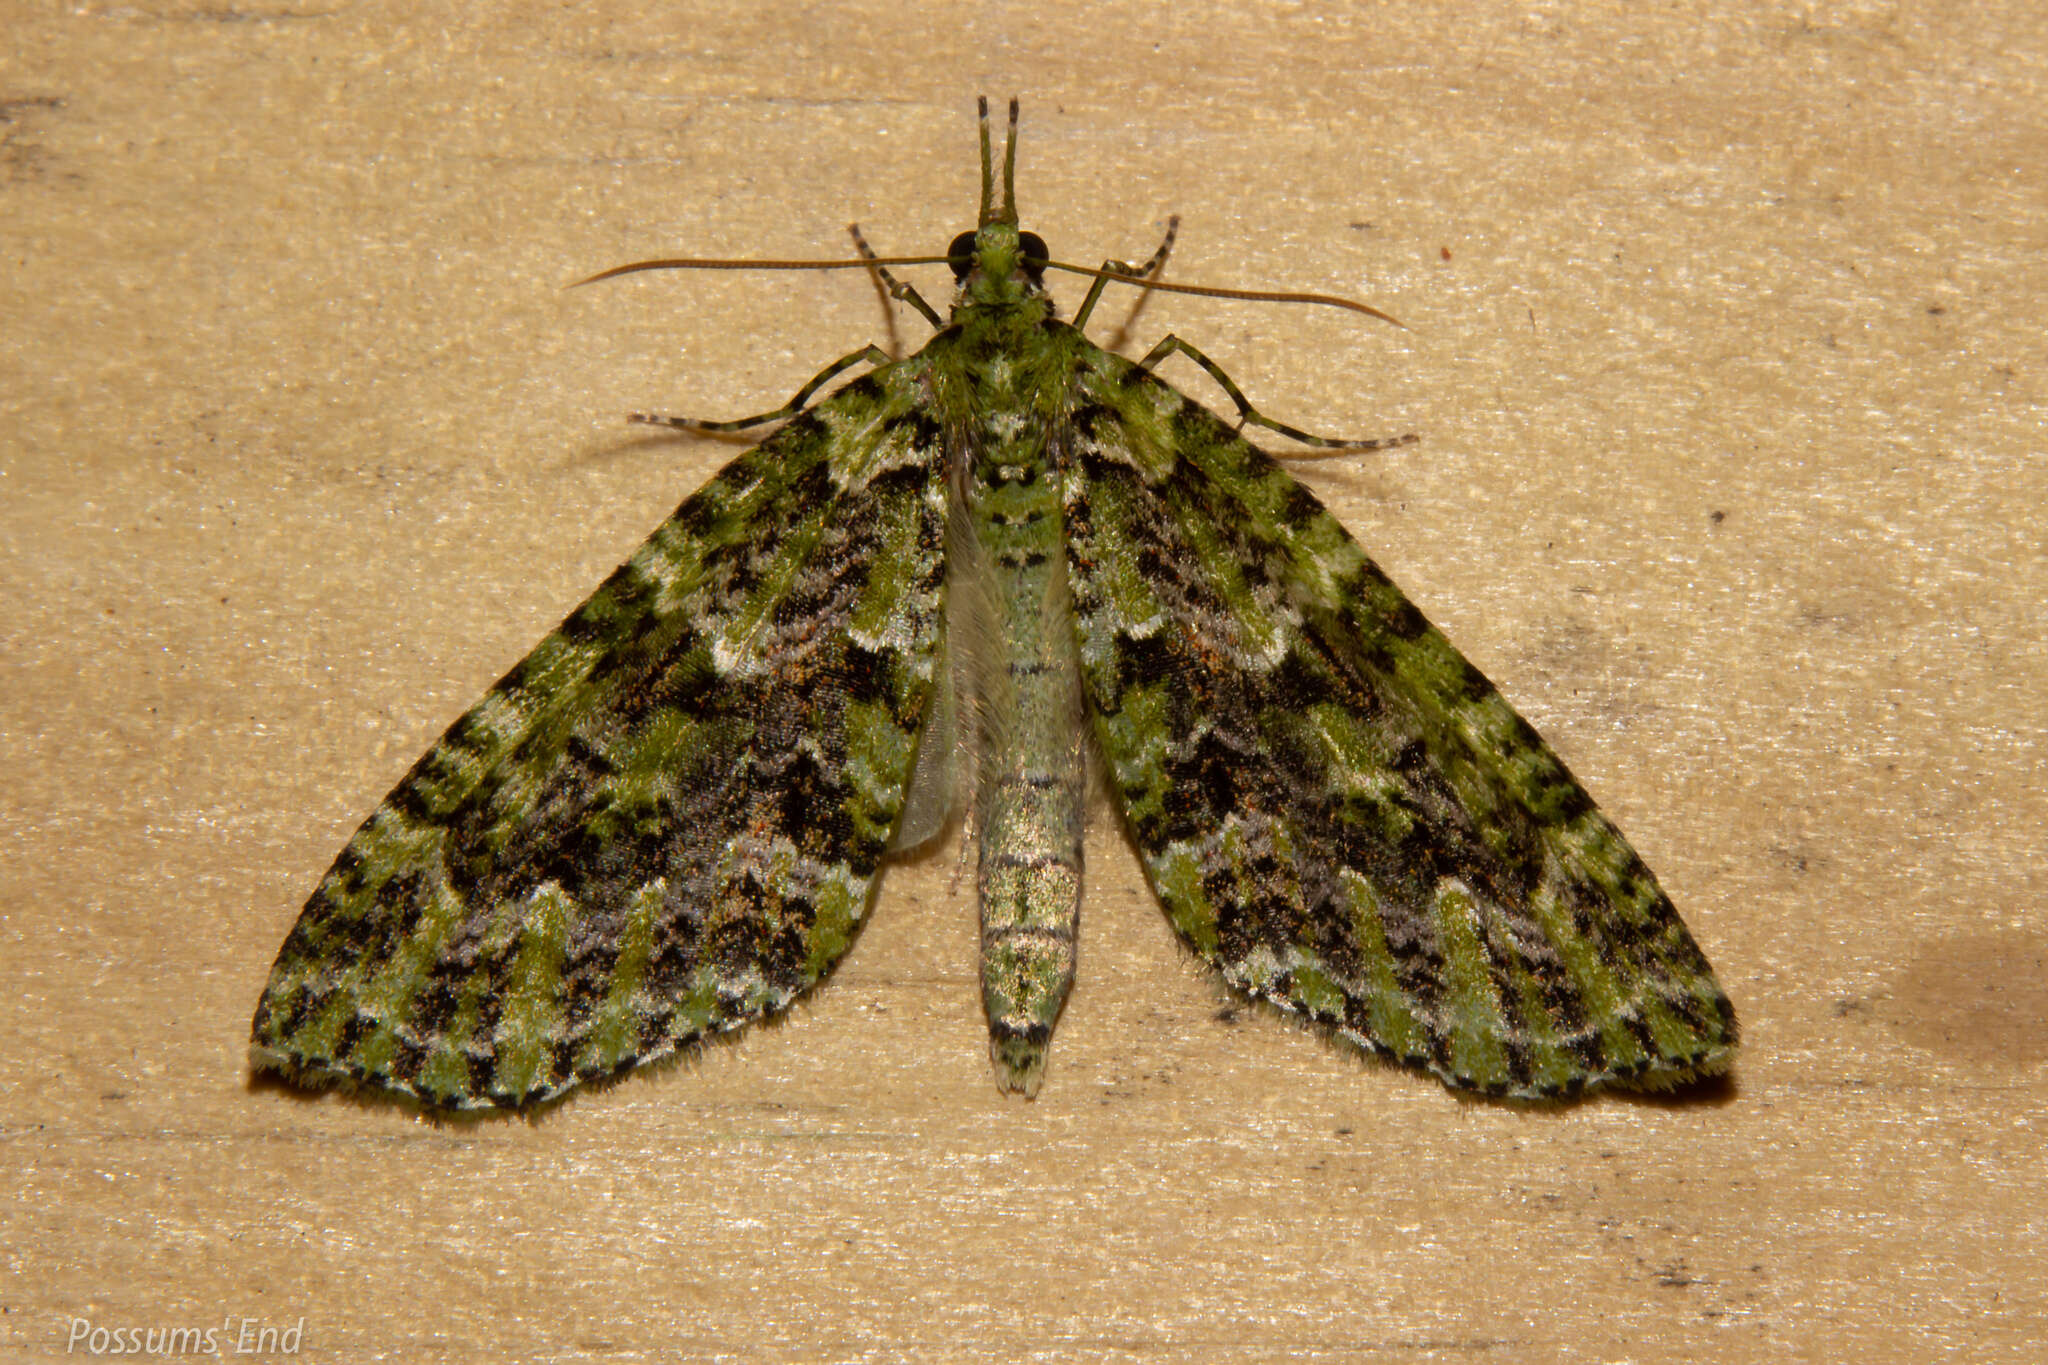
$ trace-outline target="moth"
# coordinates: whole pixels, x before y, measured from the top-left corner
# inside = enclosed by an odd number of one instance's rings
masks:
[[[780,411],[732,424],[645,418],[695,430],[783,424],[706,484],[420,759],[341,851],[283,944],[253,1021],[253,1064],[304,1085],[370,1087],[441,1109],[532,1107],[784,1009],[828,973],[856,936],[889,855],[930,840],[964,806],[978,845],[983,994],[998,1085],[1032,1095],[1075,970],[1084,814],[1094,762],[1174,928],[1231,986],[1461,1090],[1533,1100],[1610,1084],[1663,1088],[1727,1069],[1738,1043],[1734,1011],[1701,951],[1645,865],[1543,741],[1398,590],[1309,492],[1239,433],[1247,422],[1327,445],[1258,415],[1210,361],[1171,335],[1137,364],[1092,344],[1081,331],[1107,281],[1210,292],[1156,280],[1163,257],[1091,271],[1055,262],[1015,212],[1016,102],[1011,102],[998,201],[986,100],[982,101],[980,221],[941,256],[957,279],[944,320],[861,244],[864,264],[938,329],[920,351],[896,361],[873,347],[833,364]],[[1161,381],[1153,366],[1177,350],[1217,376],[1240,410],[1231,424]],[[1060,321],[1043,281],[1049,267],[1096,277],[1072,323]],[[862,360],[873,368],[813,405],[815,391]],[[631,270],[734,262],[638,262]]]

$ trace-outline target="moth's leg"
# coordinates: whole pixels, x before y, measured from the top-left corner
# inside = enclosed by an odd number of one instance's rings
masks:
[[[736,420],[712,421],[656,414],[636,413],[629,415],[629,422],[689,431],[710,432],[734,432],[796,416],[819,388],[841,372],[863,362],[879,366],[889,363],[890,357],[878,347],[869,346],[833,362],[798,390],[784,406],[773,411]]]
[[[944,321],[913,287],[899,281],[883,266],[874,263],[875,255],[856,224],[849,224],[849,231],[852,235],[859,255],[871,263],[870,269],[886,287],[889,296],[909,304],[924,316],[936,330],[943,329]]]
[[[1231,398],[1240,413],[1239,431],[1248,423],[1266,428],[1297,442],[1324,450],[1355,452],[1367,452],[1405,446],[1419,439],[1412,433],[1392,438],[1348,440],[1319,437],[1270,419],[1257,412],[1222,368],[1189,343],[1170,333],[1137,364],[1142,370],[1151,371],[1167,356],[1177,351],[1185,355],[1205,370]]]
[[[886,269],[877,265],[871,265],[869,272],[870,279],[876,290],[884,321],[887,339],[883,348],[892,359],[900,358],[904,352],[897,314],[891,304],[890,287],[897,282]],[[857,224],[850,224],[848,229],[861,256],[871,261],[875,258]]]
[[[1170,217],[1167,232],[1159,248],[1143,264],[1135,266],[1119,260],[1105,260],[1101,270],[1149,280],[1162,269],[1176,240],[1179,221],[1177,215]],[[1109,280],[1098,275],[1074,316],[1072,324],[1077,330],[1083,329]],[[1125,334],[1147,295],[1143,292],[1117,336],[1107,348],[1113,350],[1126,339]]]

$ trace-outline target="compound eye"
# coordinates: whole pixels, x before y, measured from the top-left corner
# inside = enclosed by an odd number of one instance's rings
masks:
[[[1045,265],[1049,258],[1049,250],[1043,239],[1035,233],[1026,231],[1019,234],[1019,243],[1025,273],[1035,279],[1041,276]]]
[[[957,280],[963,280],[973,267],[977,233],[970,231],[959,234],[948,247],[946,254],[951,269]]]

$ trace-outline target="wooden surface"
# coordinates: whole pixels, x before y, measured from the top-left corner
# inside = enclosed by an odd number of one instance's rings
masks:
[[[116,1329],[292,1327],[307,1360],[2039,1360],[2048,1346],[2043,1163],[2048,1124],[2048,705],[2043,688],[2048,40],[2038,5],[1306,6],[845,5],[31,4],[0,5],[0,772],[0,1358],[64,1359],[75,1321]],[[850,959],[788,1022],[527,1121],[435,1126],[398,1110],[247,1084],[246,1024],[276,947],[344,837],[427,743],[733,451],[731,445],[638,439],[619,419],[638,407],[724,417],[772,407],[824,362],[886,333],[860,276],[652,276],[566,293],[566,280],[646,254],[843,255],[850,218],[885,252],[935,251],[973,219],[975,93],[1024,98],[1023,215],[1068,260],[1144,255],[1180,213],[1179,280],[1357,294],[1405,319],[1407,332],[1324,311],[1155,297],[1134,329],[1133,354],[1171,328],[1203,347],[1273,416],[1337,434],[1423,433],[1409,451],[1301,469],[1386,568],[1555,744],[1655,867],[1737,999],[1749,1041],[1732,1086],[1679,1104],[1606,1097],[1551,1113],[1465,1102],[1228,1002],[1176,947],[1111,820],[1091,835],[1080,976],[1040,1099],[1005,1099],[991,1083],[977,995],[971,874],[952,850],[893,872]]]

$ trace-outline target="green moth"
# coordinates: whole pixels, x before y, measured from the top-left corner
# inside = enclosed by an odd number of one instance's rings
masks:
[[[532,1106],[783,1009],[822,978],[851,944],[890,853],[930,840],[964,806],[978,842],[983,989],[998,1084],[1032,1094],[1074,972],[1088,770],[1097,763],[1155,890],[1182,939],[1238,989],[1321,1024],[1341,1040],[1486,1095],[1541,1099],[1608,1083],[1661,1088],[1727,1069],[1737,1045],[1735,1014],[1705,958],[1641,859],[1530,727],[1399,592],[1309,492],[1238,434],[1245,421],[1328,446],[1258,415],[1206,358],[1171,336],[1138,364],[1092,345],[1081,331],[1107,279],[1151,283],[1163,259],[1102,269],[1071,325],[1058,320],[1042,274],[1059,266],[1014,211],[1015,101],[997,198],[985,100],[980,221],[942,256],[959,280],[949,320],[885,272],[879,277],[939,328],[920,352],[897,361],[871,348],[834,364],[778,412],[735,424],[647,418],[694,430],[787,421],[697,492],[575,612],[448,731],[364,823],[327,873],[281,949],[253,1022],[253,1063],[307,1085],[362,1085],[443,1109]],[[1152,366],[1177,349],[1211,371],[1240,408],[1236,428],[1155,377]],[[830,377],[866,359],[872,370],[806,407]],[[624,270],[733,262],[643,262]]]

